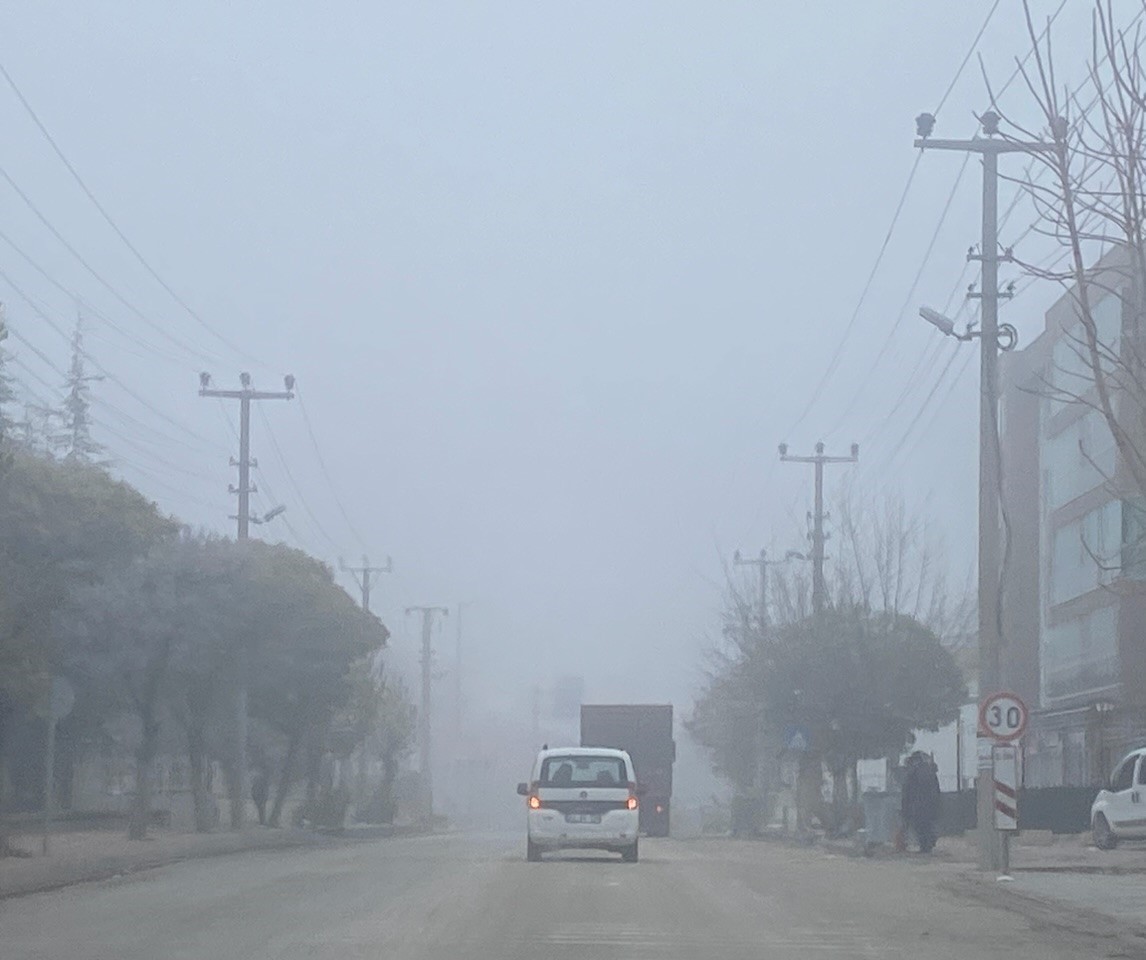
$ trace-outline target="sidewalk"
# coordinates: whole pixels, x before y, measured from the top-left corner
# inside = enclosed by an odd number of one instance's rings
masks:
[[[980,902],[1003,906],[1040,925],[1059,926],[1077,933],[1082,928],[1098,936],[1129,936],[1138,946],[1146,935],[1146,844],[1128,843],[1106,852],[1091,846],[1089,834],[1055,836],[1038,831],[1014,837],[1011,848],[1011,877],[1001,881],[994,873],[977,870],[978,851],[975,834],[942,838],[931,856],[876,847],[869,856],[887,864],[899,862],[943,878],[941,882],[952,891]],[[816,846],[835,855],[864,856],[852,841],[817,839]]]
[[[1128,843],[1107,852],[1093,846],[1089,833],[1074,835],[1055,835],[1042,831],[1029,831],[1013,837],[1011,845],[1010,864],[1013,873],[1138,874],[1146,874],[1146,844]],[[956,862],[974,864],[978,859],[977,839],[974,834],[968,833],[961,837],[948,837],[940,839],[936,854]]]
[[[144,870],[187,859],[266,849],[332,845],[337,840],[308,830],[253,827],[238,832],[186,833],[155,829],[147,840],[129,841],[121,831],[85,831],[61,833],[51,836],[49,856],[40,855],[40,837],[28,835],[11,838],[13,845],[35,855],[28,857],[0,857],[0,899]]]
[[[1055,835],[1042,831],[1028,831],[1012,838],[1010,861],[1012,873],[1061,873],[1121,875],[1130,874],[1146,874],[1146,843],[1126,843],[1113,850],[1103,851],[1093,846],[1089,834]],[[941,837],[932,855],[924,857],[914,851],[900,852],[886,846],[874,847],[865,854],[853,839],[830,840],[820,836],[814,841],[815,845],[835,853],[871,857],[882,860],[927,861],[972,865],[978,862],[977,840],[973,832],[959,837]]]

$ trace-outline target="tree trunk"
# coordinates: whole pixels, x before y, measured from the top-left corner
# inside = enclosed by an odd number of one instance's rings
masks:
[[[202,833],[211,831],[215,824],[214,808],[208,785],[208,759],[206,750],[204,730],[193,721],[187,729],[189,767],[193,804],[195,831]]]
[[[368,794],[367,787],[367,760],[368,756],[367,741],[365,738],[358,748],[354,797],[355,808],[359,808],[366,803]]]
[[[846,763],[837,759],[831,768],[832,786],[832,833],[839,834],[845,830],[848,817],[848,769]]]
[[[396,809],[393,796],[398,767],[398,761],[397,750],[391,749],[385,752],[382,757],[382,777],[379,789],[382,800],[382,822],[392,823],[395,817]]]
[[[281,818],[286,799],[293,781],[298,752],[302,741],[302,728],[292,730],[288,738],[287,749],[282,763],[271,811],[268,820],[268,826],[277,827],[281,824]]]
[[[802,834],[811,828],[812,817],[820,807],[822,800],[822,784],[823,772],[822,759],[818,753],[808,751],[800,754],[796,792],[797,816],[797,832]]]
[[[318,726],[310,728],[306,752],[305,770],[306,774],[306,786],[304,808],[307,816],[312,818],[319,797],[321,784],[323,752],[322,748],[324,739]]]
[[[10,855],[12,851],[8,837],[6,816],[8,803],[8,775],[7,722],[13,711],[8,708],[4,703],[0,701],[0,858]]]
[[[217,825],[217,811],[211,791],[211,778],[210,759],[207,746],[207,730],[212,700],[212,690],[217,678],[211,675],[190,682],[185,699],[185,710],[181,718],[187,740],[188,762],[190,776],[195,830],[200,833],[209,832]]]
[[[136,789],[129,822],[128,838],[135,840],[145,839],[151,815],[151,784],[152,766],[156,755],[159,729],[159,725],[153,705],[148,705],[141,716],[142,726],[141,741],[136,753]]]
[[[160,724],[158,708],[161,687],[166,674],[171,648],[171,637],[167,635],[162,638],[156,657],[149,666],[141,691],[134,696],[141,725],[141,740],[136,756],[136,791],[129,823],[128,839],[145,839],[151,813],[151,778],[153,762],[157,753]]]

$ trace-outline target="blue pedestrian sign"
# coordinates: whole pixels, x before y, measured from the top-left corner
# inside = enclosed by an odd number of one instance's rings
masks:
[[[810,743],[810,736],[808,732],[805,728],[797,726],[788,726],[784,732],[784,746],[787,751],[796,752],[805,752],[809,749]]]

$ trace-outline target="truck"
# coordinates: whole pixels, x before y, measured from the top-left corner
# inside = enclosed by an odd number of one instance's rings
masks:
[[[673,737],[673,708],[671,704],[583,704],[581,708],[580,727],[581,746],[610,748],[625,750],[632,758],[639,792],[639,831],[653,837],[668,836],[669,832],[672,785],[672,767],[676,757],[676,746]]]

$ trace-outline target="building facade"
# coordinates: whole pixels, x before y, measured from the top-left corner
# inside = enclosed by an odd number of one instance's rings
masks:
[[[1075,293],[1071,290],[1047,311],[1043,332],[1026,348],[1004,356],[1001,381],[1001,444],[1003,467],[1003,679],[1033,707],[1031,729],[1025,740],[1025,782],[1032,786],[1100,784],[1125,750],[1146,743],[1142,663],[1146,628],[1143,491],[1124,462],[1098,398],[1085,327],[1080,321]],[[1132,391],[1119,388],[1132,370],[1126,355],[1134,346],[1128,284],[1116,256],[1103,263],[1088,292],[1104,370],[1112,385],[1112,408],[1119,424],[1142,423],[1129,407]]]

